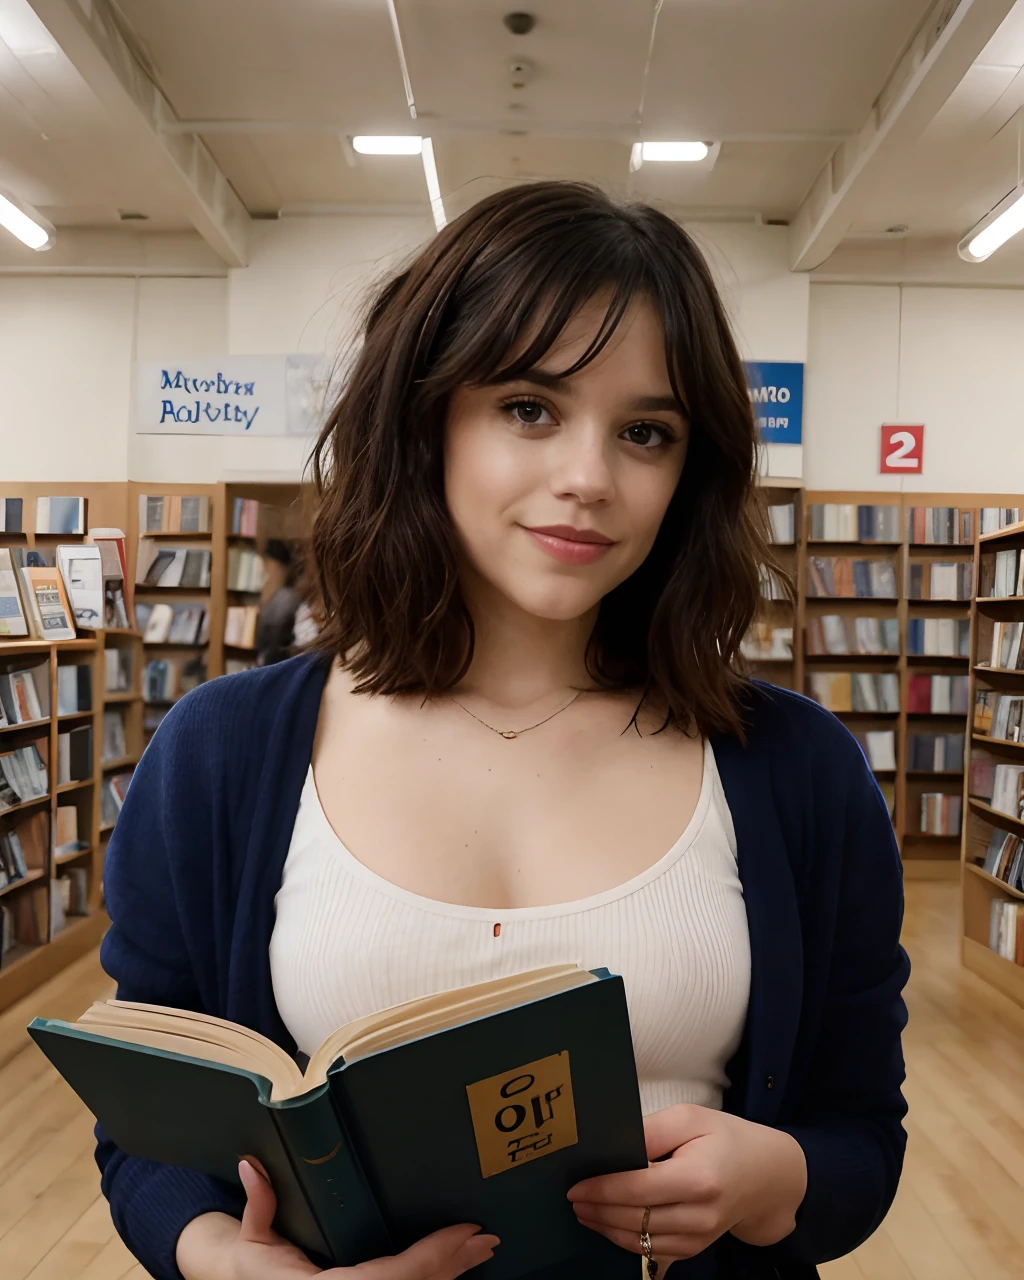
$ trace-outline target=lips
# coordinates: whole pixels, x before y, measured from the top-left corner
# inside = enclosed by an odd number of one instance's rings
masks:
[[[602,558],[615,544],[613,540],[595,530],[581,529],[566,525],[538,527],[521,526],[540,549],[553,558],[567,564],[578,565],[589,565]]]

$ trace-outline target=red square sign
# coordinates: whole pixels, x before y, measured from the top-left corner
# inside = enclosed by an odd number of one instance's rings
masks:
[[[899,473],[906,474],[921,473],[923,469],[923,443],[924,425],[915,425],[884,424],[881,428],[880,474]]]

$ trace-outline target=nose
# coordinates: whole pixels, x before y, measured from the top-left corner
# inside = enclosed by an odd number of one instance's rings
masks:
[[[551,476],[552,492],[559,498],[571,499],[583,504],[608,503],[614,492],[614,478],[609,458],[606,432],[596,425],[560,434],[557,441]]]

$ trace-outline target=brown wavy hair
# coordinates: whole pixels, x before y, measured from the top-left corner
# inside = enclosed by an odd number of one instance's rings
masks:
[[[447,226],[374,295],[363,326],[361,349],[315,447],[311,463],[317,501],[312,536],[312,570],[324,624],[317,647],[345,662],[362,693],[436,695],[455,687],[473,658],[474,628],[459,586],[460,553],[445,501],[443,462],[444,425],[449,396],[456,387],[511,381],[539,364],[580,306],[599,295],[610,302],[590,349],[562,374],[568,377],[599,355],[634,299],[642,296],[657,310],[663,324],[667,365],[674,393],[687,410],[691,429],[685,467],[650,554],[638,570],[604,598],[588,651],[588,669],[601,687],[639,690],[666,718],[687,730],[742,732],[739,699],[745,684],[733,661],[759,603],[759,564],[771,563],[764,509],[756,495],[756,433],[744,373],[718,292],[700,250],[676,222],[650,205],[618,203],[593,186],[574,182],[538,182],[496,192]]]

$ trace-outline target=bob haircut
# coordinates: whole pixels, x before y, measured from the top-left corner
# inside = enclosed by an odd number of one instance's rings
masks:
[[[444,498],[443,444],[448,400],[455,387],[509,382],[539,364],[579,308],[596,296],[609,299],[602,324],[590,347],[562,376],[570,376],[599,355],[634,299],[647,299],[661,319],[670,381],[691,422],[686,465],[651,551],[639,569],[603,599],[586,658],[598,687],[632,690],[685,732],[742,732],[740,704],[745,678],[736,670],[738,648],[759,604],[759,565],[772,563],[764,510],[756,495],[756,432],[744,373],[717,290],[702,254],[678,224],[649,205],[621,205],[587,183],[548,181],[504,189],[482,200],[439,233],[402,271],[379,287],[366,315],[361,350],[314,449],[312,468],[316,494],[311,571],[324,623],[317,645],[351,670],[359,693],[435,695],[451,689],[465,675],[473,654],[474,628],[459,586],[460,552]]]

